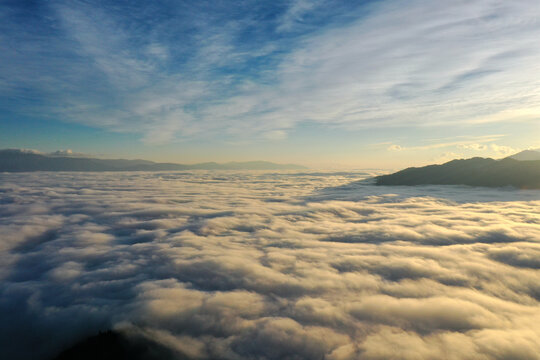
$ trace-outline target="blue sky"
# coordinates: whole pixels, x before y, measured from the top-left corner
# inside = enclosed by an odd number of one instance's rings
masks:
[[[540,5],[537,0],[497,1],[493,0],[447,1],[306,1],[51,1],[3,1],[0,17],[0,147],[34,148],[46,152],[64,149],[105,157],[144,158],[161,161],[191,162],[265,159],[280,162],[297,162],[315,166],[392,168],[473,156],[502,157],[519,150],[540,147]]]

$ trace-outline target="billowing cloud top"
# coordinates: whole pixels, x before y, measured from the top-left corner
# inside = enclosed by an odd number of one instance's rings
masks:
[[[351,182],[365,176],[357,173],[183,173],[74,173],[0,174],[0,348],[5,359],[38,359],[54,353],[78,339],[110,327],[148,337],[192,359],[537,359],[540,349],[540,243],[540,192],[466,188],[462,187],[386,188]]]
[[[291,132],[307,124],[332,128],[361,129],[367,127],[403,128],[409,126],[530,122],[536,119],[540,102],[538,93],[540,14],[537,0],[500,1],[484,0],[435,2],[430,0],[359,2],[321,0],[216,2],[170,1],[161,2],[71,1],[56,0],[44,2],[3,2],[0,14],[1,52],[0,80],[1,107],[5,116],[18,119],[35,118],[72,122],[115,131],[137,133],[148,143],[163,143],[186,137],[225,138],[234,141],[256,138],[281,140]]]

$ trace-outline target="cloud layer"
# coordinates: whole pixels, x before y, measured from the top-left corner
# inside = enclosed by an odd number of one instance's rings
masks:
[[[351,182],[365,176],[359,173],[133,173],[109,174],[48,173],[0,174],[0,279],[0,348],[5,359],[34,359],[49,355],[85,336],[110,327],[145,335],[190,358],[262,359],[536,359],[540,350],[540,261],[540,215],[540,192],[452,187],[398,188],[375,187],[366,182]]]

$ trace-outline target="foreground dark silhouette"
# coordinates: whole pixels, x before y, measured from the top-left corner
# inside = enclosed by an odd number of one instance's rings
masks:
[[[501,160],[497,160],[486,158],[470,158],[472,159],[453,160],[441,165],[431,165],[418,168],[412,167],[392,174],[380,176],[376,178],[376,185],[462,185],[492,187],[503,187],[510,186],[522,189],[540,189],[540,160],[532,161],[520,161],[510,158],[506,158]]]
[[[128,336],[120,332],[112,331],[107,331],[88,338],[78,343],[72,347],[64,351],[51,360],[174,360],[182,360],[187,358],[159,344],[141,337]]]

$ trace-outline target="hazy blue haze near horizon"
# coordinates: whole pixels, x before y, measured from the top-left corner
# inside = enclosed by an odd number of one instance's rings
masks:
[[[378,187],[365,180],[368,174],[360,172],[284,172],[187,171],[151,173],[0,173],[0,346],[2,359],[40,359],[100,330],[114,328],[141,334],[194,359],[216,358],[233,359],[312,359],[316,358],[339,359],[536,359],[540,349],[540,261],[540,191],[474,188],[460,186]]]

